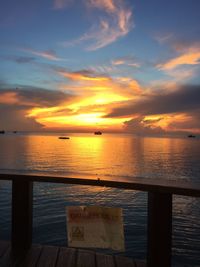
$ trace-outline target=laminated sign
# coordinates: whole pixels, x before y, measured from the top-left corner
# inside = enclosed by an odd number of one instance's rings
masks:
[[[72,247],[87,247],[106,248],[123,251],[124,249],[124,235],[123,226],[122,209],[113,207],[87,206],[71,206],[67,208],[67,219],[68,241],[68,245]]]

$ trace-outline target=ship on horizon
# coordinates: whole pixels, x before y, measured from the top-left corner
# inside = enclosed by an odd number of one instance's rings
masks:
[[[102,135],[102,132],[100,131],[95,131],[94,134],[97,135]]]

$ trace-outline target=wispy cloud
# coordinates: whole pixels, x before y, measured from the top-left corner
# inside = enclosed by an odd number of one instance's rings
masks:
[[[181,82],[184,80],[184,81],[189,80],[196,75],[197,71],[197,70],[193,68],[189,68],[188,66],[180,66],[179,68],[167,70],[166,69],[165,73],[170,76],[172,81],[174,80],[176,83]]]
[[[114,0],[87,0],[87,4],[88,6],[94,8],[92,7],[98,8],[104,10],[106,10],[108,12],[115,12],[116,8],[116,1]]]
[[[140,67],[140,63],[138,63],[136,59],[134,57],[130,56],[125,56],[127,57],[122,57],[112,60],[112,65],[117,66],[121,65],[125,65],[127,66],[139,68]]]
[[[157,33],[154,35],[154,39],[159,43],[162,44],[168,43],[173,40],[174,36],[175,35],[171,32],[166,32],[168,33]]]
[[[171,59],[162,64],[157,65],[157,69],[158,68],[162,70],[172,70],[182,65],[195,65],[200,64],[200,51],[189,51],[177,57]]]
[[[112,93],[116,98],[109,99],[109,101],[119,101],[119,95],[121,99],[127,99],[134,98],[142,93],[142,89],[139,83],[135,80],[129,77],[116,77],[114,78],[104,73],[100,73],[96,71],[91,69],[87,70],[81,70],[73,72],[62,68],[58,69],[59,68],[55,69],[56,73],[68,79],[70,83],[68,83],[60,87],[70,91],[73,90],[77,93],[81,94],[84,92],[85,95],[91,94],[96,94],[98,100],[98,95],[104,95],[104,100],[108,94]]]
[[[110,80],[110,78],[104,75],[100,75],[95,72],[91,70],[83,70],[74,72],[66,71],[62,70],[58,70],[58,73],[62,75],[62,76],[74,81],[95,81],[99,82],[102,81],[106,81]]]
[[[163,39],[165,40],[164,42],[168,43],[177,55],[178,56],[176,56],[158,64],[157,65],[156,67],[161,70],[165,71],[169,71],[177,69],[180,67],[185,66],[192,66],[200,64],[200,42],[192,41],[190,42],[186,41],[182,41],[172,38],[165,39],[167,38]]]
[[[84,3],[88,8],[99,11],[100,10],[105,12],[104,16],[98,14],[98,23],[94,24],[93,25],[90,30],[77,39],[70,41],[64,42],[63,45],[67,46],[71,45],[75,45],[83,42],[87,42],[87,50],[92,51],[102,48],[116,41],[120,38],[127,35],[133,27],[132,11],[130,8],[126,7],[124,1],[118,0],[108,0],[110,1],[102,0],[85,0]]]
[[[26,52],[27,52],[40,57],[46,59],[53,61],[59,61],[64,60],[62,59],[57,56],[55,51],[51,50],[47,50],[43,51],[37,50],[30,48],[22,48],[19,50]]]
[[[54,8],[57,9],[62,9],[68,6],[73,0],[54,0]]]
[[[12,61],[19,64],[26,64],[31,63],[35,61],[35,57],[23,56],[5,56],[7,57],[2,57],[2,58],[7,60]]]

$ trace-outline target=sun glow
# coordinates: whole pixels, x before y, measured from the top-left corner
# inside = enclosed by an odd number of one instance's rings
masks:
[[[121,129],[121,126],[124,120],[124,117],[123,119],[117,118],[118,119],[106,118],[101,117],[106,114],[100,112],[98,113],[94,113],[82,114],[67,116],[54,116],[37,118],[37,121],[42,124],[46,126],[45,127],[49,128],[50,127],[78,127],[88,127],[88,129],[97,127],[97,126],[105,129],[113,126],[117,129]]]

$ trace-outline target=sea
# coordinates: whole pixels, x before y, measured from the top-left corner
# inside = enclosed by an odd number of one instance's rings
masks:
[[[71,139],[58,139],[64,133],[8,133],[0,135],[0,173],[17,173],[44,174],[61,176],[74,175],[94,176],[94,178],[109,177],[110,180],[123,180],[123,176],[130,181],[135,177],[151,179],[180,181],[188,181],[194,183],[200,183],[200,138],[176,137],[140,137],[127,134],[108,134],[96,135],[92,133],[82,134],[67,134]],[[123,215],[125,239],[125,252],[107,251],[113,253],[128,256],[139,259],[144,259],[146,255],[147,213],[147,193],[138,191],[117,189],[113,188],[75,185],[67,185],[52,183],[34,183],[33,233],[33,242],[38,243],[52,245],[67,246],[66,221],[66,206],[93,205],[115,207],[122,207]],[[173,196],[173,254],[172,258],[173,266],[182,266],[195,267],[200,266],[200,199],[192,197]],[[11,182],[5,181],[0,181],[0,240],[9,240],[11,235]]]

